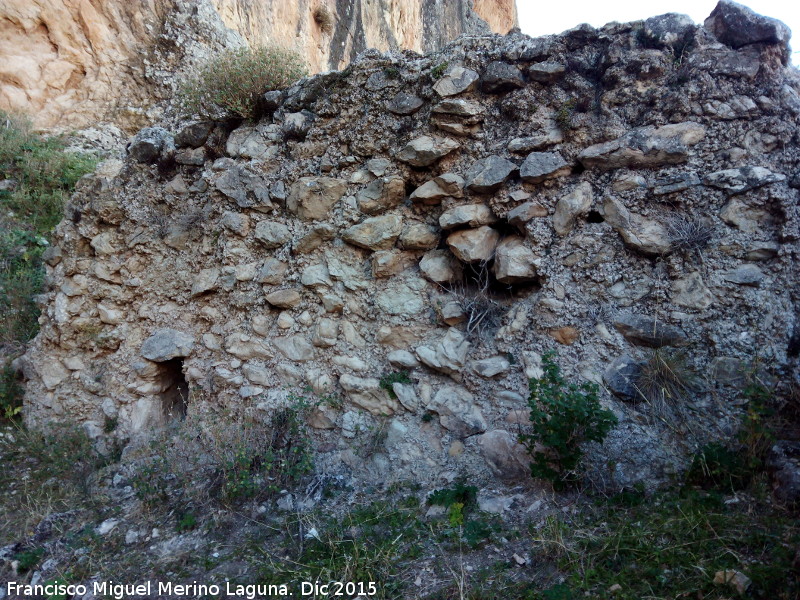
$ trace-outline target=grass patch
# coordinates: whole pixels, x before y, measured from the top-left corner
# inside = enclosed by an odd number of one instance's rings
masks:
[[[95,168],[97,156],[65,152],[66,142],[63,137],[43,137],[33,132],[31,124],[26,118],[0,112],[0,316],[0,367],[2,371],[0,382],[0,420],[12,420],[21,408],[22,390],[9,366],[11,358],[19,354],[25,343],[37,334],[39,311],[33,298],[41,292],[44,278],[43,254],[48,245],[48,235],[62,218],[64,205],[81,177]]]
[[[715,573],[726,570],[739,571],[751,579],[749,597],[785,599],[796,598],[800,590],[792,565],[797,545],[800,540],[800,525],[788,515],[774,512],[769,508],[746,503],[725,504],[719,494],[690,490],[660,494],[639,505],[621,509],[617,503],[610,502],[576,524],[559,524],[565,532],[560,542],[562,551],[558,564],[561,571],[568,574],[567,584],[577,598],[608,598],[611,587],[619,585],[613,597],[628,600],[647,598],[730,598],[736,595],[734,589],[714,583]]]

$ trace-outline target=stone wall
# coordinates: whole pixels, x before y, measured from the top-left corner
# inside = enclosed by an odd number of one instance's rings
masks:
[[[473,11],[470,0],[449,0],[444,4],[430,0],[381,0],[377,2],[321,0],[292,2],[265,0],[149,0],[138,2],[115,0],[89,0],[78,2],[55,0],[11,0],[0,5],[0,50],[5,59],[0,66],[0,110],[27,112],[38,127],[63,129],[86,128],[104,120],[131,132],[160,119],[183,75],[217,51],[248,43],[252,45],[277,44],[297,49],[305,58],[312,73],[345,67],[358,53],[370,47],[386,50],[434,51],[463,33],[506,32],[516,24],[514,0],[479,1]]]
[[[679,14],[597,29],[583,26],[556,36],[532,39],[520,34],[463,37],[436,55],[424,57],[367,51],[347,71],[315,76],[271,97],[271,114],[230,131],[223,124],[195,123],[175,132],[152,127],[136,135],[125,161],[108,161],[80,184],[49,252],[41,331],[19,365],[27,379],[26,422],[78,419],[99,442],[106,436],[128,439],[182,418],[220,418],[221,410],[265,415],[303,396],[317,405],[310,415],[318,468],[385,480],[410,477],[425,481],[468,471],[475,480],[525,480],[527,458],[515,438],[527,421],[527,378],[541,376],[541,354],[553,348],[567,380],[596,382],[620,422],[603,445],[589,447],[591,480],[607,487],[666,481],[703,442],[732,437],[741,418],[741,383],[758,360],[789,380],[797,377],[800,79],[786,64],[788,32],[782,24],[723,3],[738,16],[730,22],[716,14],[701,28]],[[641,400],[631,383],[656,348],[676,360],[691,390],[658,406]],[[379,379],[405,369],[409,379],[385,390]],[[103,433],[107,421],[119,423],[114,433]]]

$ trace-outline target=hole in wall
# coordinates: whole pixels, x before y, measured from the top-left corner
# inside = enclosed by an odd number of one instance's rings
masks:
[[[586,221],[593,224],[604,223],[604,218],[598,211],[594,210],[590,210],[587,216]]]
[[[189,388],[183,372],[184,362],[182,358],[177,358],[161,363],[160,363],[162,387],[161,398],[162,412],[166,420],[182,419],[186,416]]]

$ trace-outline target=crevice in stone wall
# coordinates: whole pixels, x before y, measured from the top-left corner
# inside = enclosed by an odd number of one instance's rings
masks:
[[[183,419],[186,415],[188,402],[189,388],[183,372],[184,361],[179,357],[159,364],[162,384],[161,401],[163,414],[166,421]]]

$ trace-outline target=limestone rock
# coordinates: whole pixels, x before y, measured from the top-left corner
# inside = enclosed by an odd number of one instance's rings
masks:
[[[532,151],[539,151],[563,142],[563,134],[559,128],[551,128],[544,133],[539,135],[515,138],[508,143],[507,148],[509,152],[518,153],[529,153]]]
[[[414,203],[420,203],[428,205],[433,205],[441,203],[442,199],[446,198],[450,196],[435,180],[431,180],[414,190],[410,196],[410,200]]]
[[[128,148],[128,154],[138,162],[143,163],[150,163],[154,161],[165,151],[174,150],[174,140],[172,135],[165,129],[161,127],[152,127],[143,129],[137,133]]]
[[[721,189],[733,194],[740,194],[765,185],[782,181],[786,179],[784,175],[770,172],[767,168],[750,166],[719,171],[708,174],[704,178],[704,184]]]
[[[498,220],[493,213],[490,207],[485,204],[470,204],[466,205],[458,205],[443,212],[439,219],[439,225],[443,230],[447,230],[466,225],[473,228],[494,223]]]
[[[324,318],[317,323],[312,340],[312,345],[325,348],[334,346],[336,344],[339,330],[338,322],[332,319]]]
[[[356,197],[359,208],[364,214],[376,214],[384,212],[401,204],[405,196],[405,182],[403,178],[395,175],[391,176],[381,177],[374,180],[364,189],[359,192]]]
[[[312,252],[321,246],[325,242],[333,240],[336,236],[336,230],[330,223],[317,223],[308,232],[297,241],[293,248],[294,252],[301,254],[306,254]]]
[[[419,399],[412,384],[407,384],[396,382],[392,385],[392,389],[403,407],[410,411],[414,412],[418,409],[419,403]]]
[[[613,323],[616,328],[630,343],[640,346],[655,348],[666,346],[682,346],[689,342],[685,332],[678,328],[664,323],[657,319],[631,313],[627,313],[618,316]]]
[[[297,139],[301,140],[305,138],[313,125],[315,118],[314,114],[306,110],[292,113],[286,113],[281,126],[285,139]]]
[[[339,383],[349,401],[375,415],[390,416],[400,409],[399,403],[389,395],[387,391],[380,387],[380,380],[373,378],[362,378],[347,374],[343,374],[339,379]]]
[[[470,344],[459,330],[451,327],[445,336],[433,347],[423,346],[417,348],[416,353],[421,362],[433,369],[451,375],[458,375],[465,365]]]
[[[593,196],[591,186],[588,182],[582,182],[569,194],[559,199],[556,205],[553,221],[554,228],[558,234],[563,236],[570,232],[575,222],[578,217],[587,213],[593,201]]]
[[[485,460],[494,474],[505,480],[526,479],[530,478],[530,464],[532,460],[525,447],[518,440],[516,436],[506,430],[499,429],[486,432],[477,439]]]
[[[287,200],[287,209],[304,220],[322,220],[326,218],[330,210],[342,197],[346,189],[346,183],[338,179],[323,176],[321,177],[302,177],[291,186]]]
[[[517,66],[500,61],[492,61],[486,67],[481,77],[481,88],[484,92],[493,93],[499,93],[506,92],[524,87],[525,83],[523,75]]]
[[[261,359],[270,359],[273,355],[269,348],[263,340],[241,333],[233,333],[225,338],[225,351],[242,360]]]
[[[272,306],[278,308],[293,308],[299,305],[301,301],[301,295],[297,290],[289,289],[279,290],[270,293],[265,296],[265,300]]]
[[[434,84],[433,89],[441,96],[453,96],[471,90],[475,88],[479,79],[478,73],[473,70],[459,66],[451,66],[439,80]]]
[[[432,113],[437,114],[453,115],[459,117],[478,117],[484,114],[485,110],[482,104],[478,102],[457,98],[443,100],[436,104],[431,110]]]
[[[257,273],[254,280],[259,283],[274,285],[282,282],[288,265],[277,259],[271,258],[266,260]]]
[[[410,115],[418,111],[424,103],[422,99],[414,95],[403,92],[399,92],[387,104],[387,108],[389,111],[399,115]]]
[[[627,355],[623,355],[614,360],[603,375],[603,381],[610,392],[624,401],[637,403],[644,400],[638,388],[638,381],[641,371],[641,363]]]
[[[764,278],[765,276],[762,270],[755,265],[742,265],[733,270],[726,272],[723,276],[726,281],[740,285],[758,287]]]
[[[250,220],[248,216],[237,212],[225,211],[222,216],[220,223],[223,227],[236,234],[243,237],[247,236],[250,230]]]
[[[487,261],[492,258],[500,236],[499,232],[487,226],[483,226],[476,229],[458,231],[449,235],[447,239],[447,243],[450,249],[456,257],[465,262],[472,262]]]
[[[700,310],[704,310],[713,304],[714,298],[711,292],[705,284],[699,272],[693,272],[673,282],[672,287],[673,296],[672,301],[677,305]]]
[[[391,248],[401,233],[403,224],[401,216],[395,215],[384,215],[369,218],[347,229],[342,235],[343,240],[356,246],[371,250],[383,250]]]
[[[757,14],[748,7],[730,0],[720,0],[709,17],[705,20],[704,27],[713,33],[720,42],[736,49],[755,43],[778,44],[788,49],[791,32],[787,26],[778,20]]]
[[[282,223],[270,221],[260,221],[256,226],[254,235],[256,239],[269,249],[275,249],[280,247],[287,243],[291,238],[291,233],[288,227]]]
[[[308,266],[301,274],[301,282],[304,286],[309,287],[331,286],[333,282],[330,278],[330,274],[326,265],[322,264]]]
[[[545,84],[550,84],[556,82],[563,76],[566,71],[565,65],[552,61],[544,61],[530,65],[528,69],[528,76],[534,81]]]
[[[570,173],[571,169],[570,167],[558,152],[531,152],[522,164],[520,168],[520,175],[523,180],[530,183],[540,183],[548,179],[562,176]]]
[[[599,168],[605,170],[627,167],[654,167],[681,163],[687,160],[689,151],[688,147],[696,144],[705,137],[705,129],[702,125],[692,122],[686,122],[665,125],[657,128],[653,127],[637,128],[617,139],[588,147],[579,153],[578,158],[586,168]]]
[[[418,314],[422,311],[425,305],[425,300],[422,293],[427,286],[424,280],[415,277],[411,277],[404,280],[396,281],[392,280],[375,295],[375,302],[378,308],[385,313],[392,315],[407,316]]]
[[[157,330],[148,338],[143,343],[141,349],[141,355],[147,359],[156,362],[164,362],[176,358],[189,356],[194,346],[195,341],[193,335],[170,328],[163,328]]]
[[[429,166],[448,154],[460,147],[459,143],[447,138],[434,137],[428,136],[422,136],[410,141],[398,154],[397,159],[416,167],[424,167]]]
[[[508,371],[511,366],[509,361],[504,357],[498,355],[488,358],[476,361],[472,363],[472,368],[479,376],[487,378],[491,378]]]
[[[462,439],[483,432],[487,429],[487,424],[471,393],[461,386],[446,386],[438,391],[428,409],[439,414],[440,424],[458,438]]]
[[[511,236],[504,239],[497,245],[495,253],[494,273],[498,281],[502,283],[514,284],[536,280],[537,272],[537,258],[533,251],[524,245],[524,239],[518,236]]]
[[[429,250],[437,247],[439,240],[439,235],[437,230],[432,227],[420,222],[406,222],[399,238],[399,246],[407,250]]]
[[[524,232],[525,225],[532,219],[538,217],[546,217],[548,213],[547,209],[537,202],[526,202],[511,210],[507,213],[506,217],[509,223]]]
[[[406,350],[396,350],[389,353],[387,357],[388,362],[395,367],[400,368],[413,368],[418,366],[419,362],[413,354]]]
[[[477,161],[468,169],[466,174],[467,186],[470,190],[480,193],[489,193],[498,189],[509,176],[518,169],[516,164],[499,156],[493,155]]]
[[[660,223],[630,212],[619,200],[609,196],[604,205],[605,220],[619,233],[626,245],[647,255],[659,255],[672,251],[669,234],[665,227]]]
[[[782,502],[789,506],[800,506],[800,442],[784,440],[773,443],[767,455],[766,464],[767,469],[770,473],[773,484],[773,492],[778,501]]]
[[[182,128],[175,136],[174,140],[176,147],[181,147],[200,148],[205,143],[214,127],[213,121],[200,121],[202,122],[193,123]]]
[[[422,274],[430,280],[436,283],[446,283],[454,281],[461,277],[462,269],[461,263],[447,250],[440,249],[427,251],[420,261],[419,267]]]
[[[312,345],[303,337],[298,334],[293,336],[273,338],[272,341],[273,345],[287,358],[296,362],[304,362],[312,359],[314,355],[314,350]]]

